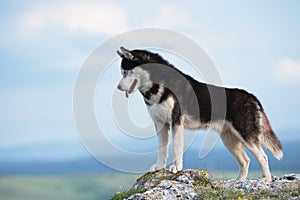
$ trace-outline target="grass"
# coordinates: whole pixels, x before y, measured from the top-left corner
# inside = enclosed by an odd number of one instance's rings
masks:
[[[83,200],[81,199],[90,200],[110,199],[116,191],[120,190],[120,186],[124,190],[128,190],[138,177],[138,175],[114,174],[83,174],[79,175],[53,176],[14,176],[0,177],[0,200],[33,200],[37,199],[50,200]]]
[[[133,194],[142,193],[146,190],[144,189],[132,189],[134,190],[130,190],[125,192],[117,192],[114,194],[115,195],[111,197],[111,200],[122,200],[126,198],[127,198]]]

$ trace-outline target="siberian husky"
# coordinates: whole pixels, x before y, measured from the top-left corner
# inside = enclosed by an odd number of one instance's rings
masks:
[[[211,128],[220,133],[220,136],[224,144],[237,160],[240,168],[239,174],[236,180],[243,180],[247,177],[250,160],[243,148],[248,149],[255,157],[258,161],[262,170],[262,177],[267,181],[271,181],[271,174],[269,168],[268,159],[261,145],[263,145],[276,159],[280,160],[283,156],[282,145],[272,129],[262,106],[258,99],[253,95],[243,90],[239,89],[224,88],[203,83],[197,81],[190,76],[183,73],[158,54],[143,50],[128,50],[122,47],[117,52],[122,59],[121,64],[121,72],[123,76],[118,85],[118,89],[125,92],[126,97],[138,90],[143,96],[151,117],[154,123],[157,132],[159,148],[157,162],[150,169],[151,172],[166,168],[170,131],[171,128],[172,132],[173,144],[172,146],[174,158],[173,163],[169,168],[170,172],[175,173],[182,170],[183,166],[184,128],[194,130],[206,128]],[[224,109],[217,107],[213,112],[211,97],[212,93],[222,93],[222,90],[226,99]],[[222,122],[222,126],[217,125]]]

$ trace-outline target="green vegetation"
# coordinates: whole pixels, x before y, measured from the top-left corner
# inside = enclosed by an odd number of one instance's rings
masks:
[[[140,193],[142,193],[146,190],[144,189],[132,189],[134,190],[130,190],[125,192],[119,192],[115,193],[115,195],[110,199],[113,200],[124,200],[122,199],[127,198],[133,194]]]
[[[135,181],[138,175],[117,174],[111,174],[90,174],[72,175],[50,176],[14,176],[0,177],[0,200],[37,200],[35,199],[51,200],[55,199],[58,200],[62,199],[65,200],[91,200],[110,199],[113,194],[121,187],[125,190],[128,190]]]

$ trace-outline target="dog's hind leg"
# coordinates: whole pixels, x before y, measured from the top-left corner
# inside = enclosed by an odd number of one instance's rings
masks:
[[[155,164],[150,168],[150,172],[153,172],[161,169],[166,168],[167,159],[168,155],[168,151],[170,132],[170,128],[168,124],[164,124],[159,122],[156,122],[155,125],[157,133],[158,139],[158,145],[159,147],[158,152],[158,156],[156,164]]]
[[[246,141],[245,146],[255,157],[258,161],[262,170],[262,178],[269,182],[273,179],[271,179],[271,174],[269,169],[268,158],[264,151],[259,143],[253,143],[247,142]]]
[[[250,161],[249,157],[248,157],[243,148],[242,142],[240,140],[237,136],[235,136],[233,132],[229,129],[227,129],[225,128],[220,135],[223,142],[223,143],[230,152],[234,155],[238,162],[240,168],[239,175],[237,178],[237,180],[245,180],[246,178],[248,173],[248,169]]]
[[[183,123],[173,124],[172,138],[173,156],[174,156],[173,160],[173,164],[170,166],[169,171],[173,173],[177,173],[177,172],[182,170],[183,166],[183,158],[184,140],[184,127]],[[181,121],[183,121],[182,119]]]

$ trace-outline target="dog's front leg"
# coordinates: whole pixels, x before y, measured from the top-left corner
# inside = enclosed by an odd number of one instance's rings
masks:
[[[150,169],[151,173],[152,172],[165,168],[166,168],[167,159],[168,155],[169,138],[170,132],[170,128],[168,124],[164,124],[159,122],[155,122],[156,132],[157,130],[158,142],[158,147],[159,145],[158,154],[158,158],[156,164],[153,165]]]
[[[174,157],[173,164],[170,166],[169,171],[173,173],[177,173],[177,172],[182,170],[183,166],[182,161],[183,163],[183,158],[184,140],[184,128],[183,123],[173,124],[173,129],[172,133],[173,139],[173,155]]]

